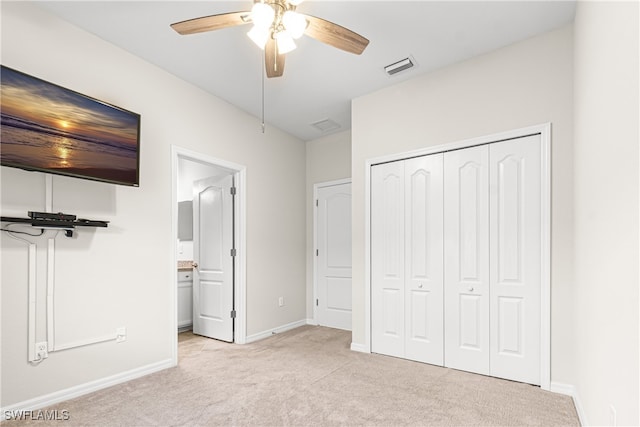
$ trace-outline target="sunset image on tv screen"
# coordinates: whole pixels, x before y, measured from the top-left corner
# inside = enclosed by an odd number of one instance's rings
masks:
[[[0,158],[3,165],[132,185],[138,185],[139,124],[140,116],[6,67],[2,66],[1,75],[1,98]]]

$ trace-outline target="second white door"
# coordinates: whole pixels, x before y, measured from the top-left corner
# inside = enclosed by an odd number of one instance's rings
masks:
[[[444,160],[445,188],[444,193],[445,230],[444,261],[445,277],[444,285],[445,325],[445,358],[447,367],[488,375],[489,371],[489,199],[489,147],[484,145],[445,153]]]
[[[193,214],[194,218],[194,260],[196,264],[193,276],[193,333],[233,343],[233,302],[234,295],[233,282],[233,259],[231,251],[233,247],[233,198],[231,192],[233,181],[232,175],[208,178],[194,182]]]
[[[405,357],[409,359],[439,365],[443,365],[443,254],[442,250],[443,240],[443,212],[442,207],[443,175],[442,154],[435,154],[406,160],[404,173],[405,187],[405,249]]]
[[[535,135],[490,145],[490,259],[490,371],[491,375],[533,384],[541,384],[540,364],[541,332],[541,225],[541,159],[540,136]]]
[[[445,153],[445,247],[445,366],[540,385],[541,227],[541,153],[539,134],[526,137]]]
[[[319,187],[317,193],[317,212],[316,235],[317,242],[316,255],[316,312],[318,325],[342,329],[351,330],[352,316],[352,310],[351,223],[351,183],[339,184]]]
[[[372,318],[372,351],[380,353],[439,365],[443,365],[443,260],[442,247],[443,241],[442,182],[442,153],[379,165],[372,168],[372,218],[371,222],[372,254],[372,312],[377,314]]]

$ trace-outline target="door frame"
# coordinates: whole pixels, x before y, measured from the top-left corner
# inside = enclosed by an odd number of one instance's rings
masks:
[[[313,186],[313,198],[312,202],[313,216],[313,245],[312,249],[313,265],[313,298],[312,302],[313,310],[313,324],[318,325],[317,308],[315,302],[318,297],[317,268],[317,256],[314,254],[318,247],[318,237],[317,233],[318,229],[317,207],[316,202],[318,199],[318,192],[320,188],[330,187],[340,185],[353,183],[351,178],[345,178],[341,179],[316,183]]]
[[[177,192],[178,182],[178,161],[182,159],[227,169],[232,172],[237,193],[235,197],[234,220],[234,234],[236,253],[234,261],[235,278],[234,295],[236,313],[234,335],[234,342],[240,344],[246,344],[246,204],[246,166],[220,159],[171,144],[171,218],[170,237],[172,242],[170,246],[171,271],[169,282],[170,289],[169,326],[168,332],[172,346],[172,362],[175,367],[178,363],[177,312],[177,288],[176,284],[178,272],[177,268],[178,210]]]
[[[401,153],[397,153],[369,159],[365,163],[365,268],[365,343],[361,346],[352,344],[352,349],[371,353],[371,217],[371,167],[378,164],[487,144],[539,134],[541,138],[541,266],[541,301],[540,380],[540,387],[545,390],[550,390],[551,374],[551,242],[551,122],[451,143],[444,144]]]

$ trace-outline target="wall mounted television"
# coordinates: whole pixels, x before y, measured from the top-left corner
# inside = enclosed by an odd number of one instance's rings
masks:
[[[140,115],[37,78],[2,65],[0,77],[1,85],[0,110],[1,114],[0,133],[0,165],[32,171],[37,171],[131,186],[139,186],[140,140]]]

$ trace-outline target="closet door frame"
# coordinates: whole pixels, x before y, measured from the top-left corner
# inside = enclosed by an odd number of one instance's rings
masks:
[[[371,216],[371,167],[377,164],[401,160],[438,153],[535,135],[540,135],[541,163],[541,254],[540,325],[541,329],[540,350],[540,387],[544,390],[550,390],[551,376],[551,355],[550,351],[551,329],[551,297],[550,293],[551,277],[551,232],[551,122],[529,127],[511,130],[499,133],[407,152],[399,153],[368,159],[365,165],[365,342],[363,346],[357,345],[352,345],[352,349],[371,353]]]

